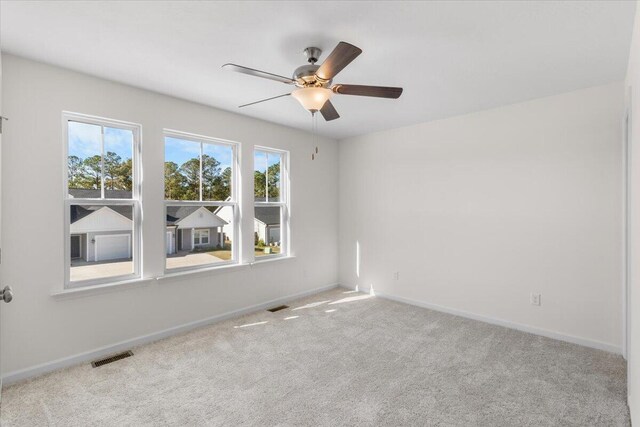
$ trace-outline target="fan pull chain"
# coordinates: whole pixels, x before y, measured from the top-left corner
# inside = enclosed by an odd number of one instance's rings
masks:
[[[312,114],[312,121],[311,125],[314,141],[316,142],[315,153],[312,153],[312,157],[311,155],[312,160],[315,160],[316,156],[318,153],[318,149],[317,145],[318,141],[318,132],[317,117],[316,113],[318,113],[314,111],[310,114]]]

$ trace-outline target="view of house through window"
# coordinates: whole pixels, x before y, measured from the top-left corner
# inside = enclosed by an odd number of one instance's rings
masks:
[[[137,126],[105,119],[70,114],[65,114],[67,126],[67,176],[65,241],[67,273],[66,284],[80,286],[122,279],[139,277],[141,212],[137,165],[139,130]],[[238,262],[238,204],[235,171],[237,160],[237,145],[230,142],[173,131],[166,131],[164,172],[165,218],[164,238],[167,270],[190,269]],[[254,151],[254,172],[255,202],[253,222],[255,257],[286,255],[288,215],[287,184],[287,152],[260,147]]]
[[[286,210],[286,195],[282,183],[282,179],[284,175],[285,153],[268,149],[255,149],[254,154],[254,229],[255,257],[285,254],[284,241],[284,221]]]
[[[136,212],[138,197],[135,190],[134,173],[134,155],[137,139],[135,128],[129,125],[119,126],[108,121],[69,115],[67,122],[67,227],[67,259],[68,273],[67,282],[71,284],[96,283],[116,277],[128,277],[137,275],[135,250],[138,230]]]
[[[70,281],[73,282],[129,275],[134,273],[132,258],[133,228],[133,210],[131,206],[115,205],[70,205],[70,212]]]
[[[254,223],[255,257],[274,254],[280,254],[282,249],[281,230],[281,208],[274,206],[256,206],[254,209]]]
[[[166,238],[165,242],[166,256],[166,269],[185,269],[234,262],[237,258],[234,254],[234,241],[236,237],[235,221],[237,206],[233,183],[236,151],[233,144],[209,138],[171,132],[165,135],[165,162]]]

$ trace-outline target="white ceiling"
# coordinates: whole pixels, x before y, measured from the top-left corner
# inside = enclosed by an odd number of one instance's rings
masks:
[[[339,74],[334,82],[405,87],[399,101],[338,95],[333,102],[342,118],[329,123],[319,120],[319,131],[324,135],[340,138],[442,118],[624,79],[635,7],[635,1],[423,2],[201,2],[169,1],[161,2],[55,1],[39,2],[1,1],[0,46],[3,51],[293,127],[310,130],[310,116],[294,99],[287,97],[239,110],[237,105],[289,92],[289,85],[221,70],[222,63],[231,62],[287,76],[306,61],[301,50],[310,45],[321,47],[327,54],[341,39],[360,47],[364,53]]]

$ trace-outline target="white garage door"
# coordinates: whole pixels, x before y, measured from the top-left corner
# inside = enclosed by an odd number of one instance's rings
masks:
[[[95,260],[100,261],[130,258],[131,256],[131,248],[130,235],[126,234],[119,235],[111,235],[95,236]]]

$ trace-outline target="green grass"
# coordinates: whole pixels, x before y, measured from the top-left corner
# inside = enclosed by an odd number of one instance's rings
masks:
[[[216,250],[207,252],[207,254],[214,256],[223,260],[231,260],[232,256],[232,254],[231,250],[221,249],[220,250]]]
[[[206,251],[207,254],[211,255],[226,261],[227,260],[231,260],[232,258],[231,244],[227,242],[228,243],[225,243],[223,248],[215,248],[211,250]]]
[[[231,249],[229,245],[225,245],[225,248],[221,249],[215,249],[206,251],[207,254],[211,255],[226,261],[232,259],[232,253]],[[271,247],[271,253],[269,254],[265,253],[264,247],[255,246],[255,250],[254,254],[256,258],[257,257],[275,254],[280,254],[280,247]]]
[[[262,256],[275,254],[279,254],[281,248],[279,247],[270,247],[271,251],[269,254],[264,252],[265,247],[261,247],[257,246],[255,248],[255,256],[257,257]]]

